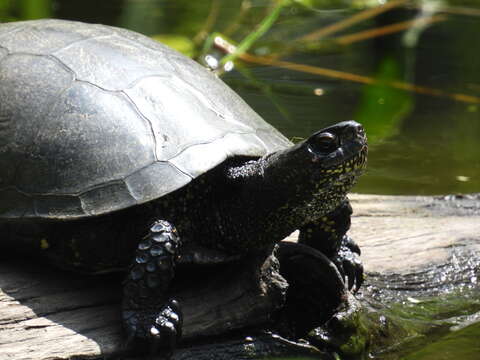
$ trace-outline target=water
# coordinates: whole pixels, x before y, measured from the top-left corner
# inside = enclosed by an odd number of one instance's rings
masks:
[[[438,194],[480,192],[480,58],[477,44],[480,31],[480,4],[476,1],[418,1],[414,4],[399,0],[389,4],[405,4],[375,15],[367,10],[385,1],[298,0],[285,7],[274,25],[249,50],[250,54],[262,57],[274,56],[281,61],[309,66],[296,71],[280,66],[270,66],[237,61],[233,70],[221,75],[258,113],[292,139],[300,139],[325,126],[348,119],[356,119],[364,124],[370,139],[369,168],[356,187],[356,192],[386,194]],[[75,1],[53,0],[0,0],[0,21],[49,17],[96,22],[128,28],[162,40],[201,61],[208,54],[220,59],[223,53],[212,49],[202,50],[210,34],[217,32],[238,43],[254,30],[271,11],[274,1],[266,0],[193,1],[189,0],[89,0]],[[479,348],[474,340],[480,335],[478,321],[453,333],[445,332],[401,352],[406,359],[478,359]],[[389,31],[391,24],[401,25],[417,19],[417,27],[408,26],[402,31],[393,31],[390,35],[369,37],[368,30]],[[363,19],[335,31],[334,25],[344,24],[345,19],[354,19],[362,13]],[[299,39],[306,36],[315,39],[302,43]]]

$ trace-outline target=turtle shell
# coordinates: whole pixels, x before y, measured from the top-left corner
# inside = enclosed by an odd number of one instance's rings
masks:
[[[0,219],[31,218],[67,219],[103,214],[156,199],[185,185],[198,176],[215,167],[229,157],[238,156],[258,157],[291,145],[287,139],[258,115],[237,95],[213,74],[198,64],[164,45],[137,33],[113,27],[58,20],[40,20],[0,24]]]

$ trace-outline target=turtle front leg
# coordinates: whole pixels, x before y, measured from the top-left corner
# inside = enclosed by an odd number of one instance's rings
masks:
[[[124,328],[128,337],[127,344],[133,343],[137,349],[154,353],[162,349],[168,353],[173,350],[181,336],[182,320],[182,314],[179,303],[175,300],[168,298],[168,291],[174,275],[175,259],[181,245],[176,229],[168,221],[158,220],[150,227],[148,235],[141,240],[137,247],[134,259],[130,267],[124,283],[124,294],[122,306]]]
[[[333,261],[344,278],[348,278],[348,288],[353,290],[354,292],[358,291],[363,282],[363,266],[360,257],[361,252],[359,247],[346,233],[350,229],[352,209],[348,201],[344,201],[336,210],[330,213],[314,222],[308,224],[300,229],[299,242],[310,246],[320,251]]]

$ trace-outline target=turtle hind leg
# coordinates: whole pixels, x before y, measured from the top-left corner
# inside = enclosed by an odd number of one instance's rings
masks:
[[[145,352],[157,352],[162,350],[168,353],[173,350],[181,336],[183,318],[179,302],[168,298],[168,293],[174,274],[175,261],[181,242],[174,227],[166,221],[158,220],[150,227],[148,235],[141,240],[137,247],[134,259],[130,267],[124,283],[124,295],[122,305],[123,324],[128,340],[126,345],[134,345],[135,350]]]

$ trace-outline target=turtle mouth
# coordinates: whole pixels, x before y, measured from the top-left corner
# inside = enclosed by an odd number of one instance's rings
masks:
[[[330,166],[319,168],[316,175],[316,182],[320,187],[322,196],[328,193],[330,197],[339,199],[344,198],[349,191],[354,187],[359,177],[365,170],[367,162],[367,155],[368,151],[366,142],[362,147],[349,157],[340,157],[339,162]]]
[[[349,169],[361,169],[366,163],[368,149],[367,148],[366,141],[355,141],[344,144],[326,156],[322,157],[321,161],[313,159],[314,162],[319,162],[320,167],[325,170],[342,169],[342,172],[350,172]]]
[[[365,146],[359,151],[351,157],[345,158],[337,164],[331,166],[318,168],[316,176],[316,182],[323,184],[324,190],[332,188],[336,188],[340,187],[343,191],[345,193],[354,186],[358,178],[365,170],[367,162],[367,147]]]
[[[335,184],[340,184],[345,183],[347,178],[352,178],[353,182],[365,171],[367,162],[367,148],[365,147],[354,156],[344,161],[339,165],[335,166],[331,168],[326,169],[327,174],[329,171],[337,174],[337,181],[335,181]]]

